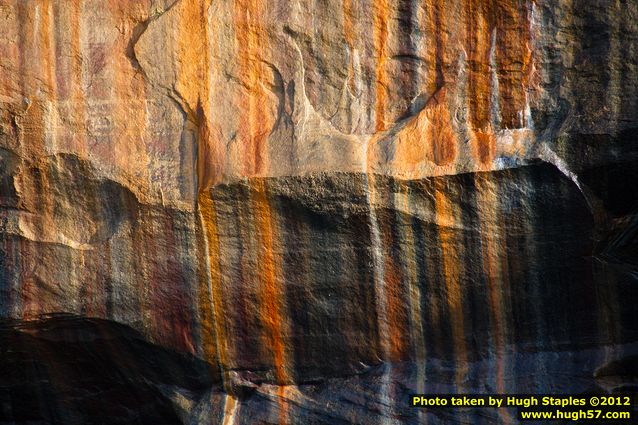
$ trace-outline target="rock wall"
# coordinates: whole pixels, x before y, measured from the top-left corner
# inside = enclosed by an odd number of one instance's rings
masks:
[[[413,392],[575,392],[635,388],[638,347],[638,188],[638,2],[617,0],[293,0],[131,0],[0,0],[0,243],[0,339],[0,420],[15,423],[126,423],[516,423],[506,412],[418,412],[406,406]]]

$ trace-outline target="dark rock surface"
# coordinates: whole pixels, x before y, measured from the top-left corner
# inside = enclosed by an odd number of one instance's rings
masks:
[[[182,424],[180,407],[186,408],[219,381],[206,363],[194,357],[169,350],[145,341],[141,335],[128,327],[107,320],[59,315],[32,321],[3,320],[0,325],[0,423],[33,424]]]

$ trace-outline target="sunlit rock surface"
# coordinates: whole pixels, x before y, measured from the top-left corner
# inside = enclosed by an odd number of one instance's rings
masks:
[[[586,0],[407,0],[343,1],[0,0],[0,421],[4,424],[223,424],[284,423],[293,424],[516,423],[515,412],[459,410],[417,411],[407,406],[411,393],[562,393],[637,391],[638,325],[638,12],[638,2]]]

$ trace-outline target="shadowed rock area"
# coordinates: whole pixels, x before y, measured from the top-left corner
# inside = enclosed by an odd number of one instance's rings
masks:
[[[598,232],[586,200],[577,186],[552,165],[541,163],[490,173],[464,174],[419,180],[403,181],[380,176],[343,174],[309,177],[250,180],[244,184],[220,186],[213,191],[216,239],[222,253],[214,271],[219,293],[229,295],[216,306],[228,341],[227,368],[251,369],[289,367],[292,380],[297,382],[354,373],[364,365],[413,359],[438,358],[466,367],[464,362],[515,351],[579,350],[597,345],[634,342],[637,335],[632,304],[638,293],[628,282],[612,282],[597,274],[600,262],[595,253],[617,251],[596,242]],[[277,354],[269,347],[260,348],[259,341],[281,338],[288,364],[277,365]],[[263,321],[273,295],[281,301],[279,314],[290,319],[272,324]],[[272,262],[277,267],[271,282],[255,271],[254,263]],[[371,291],[378,273],[383,277],[383,295]],[[612,304],[621,320],[605,317],[606,306]],[[627,304],[606,298],[612,293],[621,293]],[[258,247],[265,243],[272,247],[269,255]],[[610,333],[604,322],[616,328]],[[370,239],[377,235],[377,247]],[[506,385],[493,381],[485,385]]]
[[[193,357],[168,350],[148,342],[138,333],[125,326],[110,321],[72,316],[54,316],[34,321],[0,321],[0,422],[5,423],[28,424],[108,424],[179,424],[186,408],[213,385],[217,379],[211,372],[206,363]]]

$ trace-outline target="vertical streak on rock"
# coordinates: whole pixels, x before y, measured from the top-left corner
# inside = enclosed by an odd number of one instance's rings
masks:
[[[415,246],[417,254],[423,262],[418,270],[419,274],[419,283],[423,296],[421,305],[424,330],[425,344],[429,343],[428,350],[432,357],[440,357],[444,355],[442,345],[446,340],[446,330],[443,322],[444,314],[445,292],[439,288],[441,284],[441,265],[436,254],[440,245],[439,238],[439,230],[436,222],[429,226],[418,220],[414,228],[418,235],[414,242],[419,244]],[[428,193],[430,195],[424,200],[426,204],[422,208],[427,211],[432,211],[436,214],[436,202],[435,189],[433,180],[428,180],[415,183],[415,191]]]
[[[371,238],[371,250],[373,266],[374,288],[376,296],[379,347],[380,347],[383,360],[387,360],[390,349],[389,346],[389,335],[387,309],[387,302],[383,278],[385,274],[384,267],[385,263],[383,259],[382,242],[378,221],[376,206],[376,198],[375,177],[373,173],[367,172],[367,183],[366,194],[369,211],[369,215]]]
[[[36,42],[31,36],[32,32],[27,30],[29,25],[29,10],[24,2],[18,1],[15,6],[18,24],[16,29],[18,41],[17,39],[18,48],[16,50],[18,58],[19,81],[21,93],[26,94],[32,82],[31,78],[32,74],[29,71],[29,65],[32,63],[29,57],[29,51]],[[19,142],[18,146],[25,148],[23,131],[18,131]],[[33,138],[32,143],[36,149],[42,145],[44,141]],[[25,113],[30,112],[29,116],[38,109],[32,109],[30,104],[28,104]],[[17,117],[13,119],[17,122]],[[24,96],[29,100],[27,96]]]
[[[73,58],[73,54],[79,54],[74,49],[73,39],[75,31],[75,23],[73,20],[73,13],[71,9],[70,17],[68,11],[75,6],[66,7],[60,2],[53,3],[53,14],[55,41],[55,48],[54,52],[56,73],[55,77],[56,83],[56,95],[59,100],[69,100],[70,94],[69,85],[72,85],[74,76],[69,64],[69,60]],[[71,55],[66,55],[64,49],[71,45]]]
[[[490,100],[491,76],[489,66],[490,61],[491,33],[494,23],[492,0],[467,0],[467,10],[466,49],[468,56],[469,73],[468,88],[469,118],[473,144],[478,162],[485,166],[491,163],[495,152],[495,139],[491,125],[491,111]]]
[[[437,165],[442,166],[452,163],[456,157],[457,152],[456,139],[455,133],[451,125],[452,119],[445,100],[445,90],[442,90],[438,93],[442,93],[441,100],[435,99],[436,103],[432,106],[427,108],[424,113],[429,123],[423,133],[424,138],[429,142],[432,158]]]
[[[180,72],[178,76],[177,91],[186,102],[185,109],[191,113],[191,118],[197,126],[197,184],[199,193],[205,191],[220,180],[224,159],[223,154],[220,150],[218,136],[210,129],[214,128],[211,118],[211,112],[213,108],[210,87],[210,80],[213,73],[217,71],[211,62],[211,45],[210,39],[215,36],[214,28],[209,21],[209,12],[210,0],[198,2],[184,2],[183,12],[180,16],[180,35],[178,39],[178,51],[184,56],[180,58]],[[216,47],[215,43],[211,44]]]
[[[391,33],[396,34],[395,42],[399,49],[399,54],[405,54],[415,58],[419,56],[416,40],[418,33],[416,30],[419,26],[419,20],[417,8],[418,0],[397,0],[395,8],[396,12],[395,20],[393,19],[394,25],[391,29]],[[420,87],[422,83],[420,76],[417,70],[420,62],[413,60],[402,60],[399,62],[400,68],[394,72],[397,74],[400,84],[393,90],[393,94],[403,101],[408,101],[406,113],[414,113],[413,104],[413,99],[420,94]],[[391,103],[396,105],[394,98]]]
[[[351,93],[356,93],[356,88],[354,63],[355,41],[354,39],[355,33],[353,18],[353,0],[343,0],[343,15],[344,37],[349,50],[348,53],[349,62],[348,67],[348,86],[350,89]]]
[[[263,32],[259,18],[261,7],[258,0],[235,0],[234,9],[236,20],[235,32],[238,45],[238,51],[240,71],[240,77],[245,86],[247,92],[240,100],[244,114],[239,118],[238,137],[243,149],[246,162],[243,165],[243,174],[247,176],[261,174],[267,169],[266,147],[265,143],[267,139],[266,120],[262,96],[261,81],[261,70],[262,66],[258,55],[260,50],[266,48],[259,43],[265,43],[267,39]]]
[[[18,291],[20,302],[18,306],[18,310],[22,319],[24,320],[28,320],[37,318],[39,311],[39,307],[36,294],[37,292],[37,282],[30,274],[19,277],[18,284],[19,286]]]
[[[343,15],[344,23],[343,21],[344,31],[344,37],[349,48],[352,50],[354,43],[354,30],[352,18],[353,16],[353,7],[352,0],[343,0]]]
[[[47,99],[42,103],[43,114],[41,123],[44,143],[45,143],[45,153],[48,149],[55,148],[56,136],[56,118],[55,111],[57,107],[57,88],[55,75],[58,71],[56,66],[54,42],[55,34],[53,25],[51,23],[51,17],[53,10],[48,0],[42,0],[40,4],[39,13],[36,12],[36,22],[40,20],[40,27],[33,29],[41,36],[40,45],[42,51],[38,52],[42,61],[39,68],[36,72],[40,75],[43,75],[47,89]]]
[[[1,305],[3,314],[16,317],[19,316],[19,277],[22,270],[22,265],[19,254],[23,249],[23,241],[17,238],[4,237],[0,239],[0,245],[3,255],[0,255],[0,278],[3,283],[0,288],[3,297]]]
[[[417,258],[417,253],[415,247],[416,242],[412,222],[415,218],[411,215],[410,196],[410,187],[409,182],[401,185],[400,192],[396,198],[397,210],[405,212],[404,218],[399,225],[399,233],[401,244],[403,251],[401,254],[404,259],[404,270],[403,274],[408,289],[409,321],[410,336],[409,340],[413,350],[411,357],[416,360],[417,374],[417,393],[421,394],[425,392],[425,383],[426,349],[423,330],[422,315],[422,295],[417,274],[418,263],[421,259]]]
[[[5,67],[9,65],[14,66],[16,61],[17,48],[20,38],[17,23],[18,19],[5,20],[3,29],[5,36],[0,39],[0,54],[2,58],[0,62]],[[13,85],[19,78],[6,72],[2,72],[0,75],[0,93],[4,94],[9,93]],[[16,7],[11,0],[11,2],[5,2],[4,7],[16,14]]]
[[[497,42],[496,37],[496,30],[492,30],[491,43],[489,57],[490,79],[490,94],[491,116],[491,127],[497,129],[501,127],[501,114],[500,101],[499,97],[501,92],[500,91],[498,75],[497,68],[498,70],[496,59],[496,46]]]
[[[134,297],[137,307],[136,311],[137,315],[135,319],[141,322],[148,320],[145,314],[147,310],[148,288],[144,283],[149,281],[149,274],[148,267],[141,267],[139,271],[139,279],[138,283],[135,287]],[[140,225],[135,225],[132,230],[132,236],[131,247],[145,246],[145,250],[132,249],[133,255],[131,263],[131,268],[127,272],[133,272],[132,268],[139,264],[146,264],[145,252],[153,253],[148,247],[144,238],[144,228]],[[142,211],[139,218],[139,224],[149,220],[147,211]]]
[[[207,190],[215,184],[221,181],[226,160],[225,145],[219,131],[219,119],[224,116],[222,111],[217,111],[220,104],[218,93],[212,92],[210,88],[213,81],[219,81],[221,71],[218,58],[220,57],[220,47],[217,38],[219,36],[216,30],[215,22],[208,22],[208,7],[211,2],[206,2],[200,11],[205,18],[206,24],[203,29],[204,37],[204,47],[208,53],[204,59],[203,76],[204,81],[197,108],[197,117],[199,125],[197,140],[197,170],[199,191]]]
[[[435,86],[431,93],[435,93],[443,87],[445,83],[444,71],[443,70],[445,62],[444,53],[444,47],[447,41],[447,25],[444,7],[441,0],[434,0],[433,13],[433,20],[435,28],[435,78],[434,82]]]
[[[80,58],[82,57],[81,40],[81,28],[82,6],[82,2],[70,2],[68,6],[71,10],[69,19],[70,25],[70,30],[71,56],[72,60],[70,72],[72,77],[70,82],[71,86],[69,95],[73,101],[74,108],[77,110],[76,115],[77,122],[81,125],[77,135],[71,137],[76,137],[80,136],[80,140],[76,140],[73,146],[81,155],[87,155],[86,142],[86,133],[83,127],[86,121],[86,103],[85,94],[83,88],[82,67]]]
[[[468,0],[467,23],[467,47],[469,66],[469,93],[468,98],[470,109],[470,122],[473,129],[484,129],[490,124],[490,102],[489,91],[490,85],[489,62],[490,38],[492,19],[491,0]]]
[[[374,44],[377,61],[376,66],[375,108],[375,131],[379,132],[386,129],[385,117],[386,97],[386,92],[388,84],[385,68],[386,64],[386,57],[388,33],[388,24],[387,20],[389,13],[387,0],[375,0],[374,5]]]
[[[180,59],[180,78],[177,83],[177,90],[186,101],[186,110],[195,113],[192,118],[196,121],[197,127],[197,200],[201,223],[203,228],[208,276],[201,278],[198,287],[199,321],[201,328],[201,341],[203,354],[210,363],[218,363],[224,386],[226,384],[225,370],[229,366],[228,341],[225,331],[226,327],[225,314],[223,301],[222,278],[220,262],[221,255],[216,208],[214,199],[209,189],[218,179],[220,153],[213,149],[217,146],[210,129],[209,111],[210,105],[210,40],[208,12],[210,0],[184,5],[185,13],[180,18],[179,52],[188,52],[194,56]]]
[[[456,360],[457,384],[461,383],[464,378],[467,367],[467,353],[464,327],[463,302],[463,293],[460,284],[461,273],[460,268],[463,258],[463,254],[460,250],[460,242],[456,236],[457,229],[461,224],[459,214],[455,209],[453,201],[449,199],[450,191],[446,186],[444,179],[436,179],[435,184],[435,208],[439,233],[439,237],[442,259],[443,280],[445,285]]]
[[[498,76],[499,84],[499,103],[501,107],[501,122],[503,128],[520,128],[526,126],[524,113],[526,106],[526,89],[529,75],[531,55],[529,44],[530,37],[527,2],[517,2],[495,1],[495,13],[497,22],[496,49],[496,61],[499,66]]]
[[[115,316],[113,302],[117,288],[114,288],[112,275],[114,276],[112,241],[110,240],[105,242],[103,257],[103,263],[106,270],[105,292],[104,307],[105,314],[104,317],[112,321]],[[97,270],[95,274],[98,274]]]
[[[607,8],[609,16],[605,19],[610,22],[609,29],[610,35],[607,56],[607,69],[608,81],[606,87],[606,91],[609,97],[606,99],[622,99],[620,92],[624,85],[622,73],[623,63],[632,63],[628,57],[624,57],[624,54],[619,51],[620,44],[622,43],[624,35],[619,32],[622,27],[622,20],[618,19],[614,19],[614,16],[619,16],[623,13],[626,17],[631,15],[620,10],[620,2],[614,2]],[[610,116],[615,125],[618,126],[619,113],[623,105],[623,101],[607,101],[607,107],[610,111]],[[627,56],[629,56],[630,49],[628,49]]]
[[[173,337],[175,346],[181,351],[196,354],[196,349],[194,345],[194,336],[195,330],[192,321],[193,312],[192,305],[194,300],[191,296],[190,290],[187,292],[178,287],[172,289],[175,294],[170,311],[170,316],[166,317],[166,312],[165,310],[163,321],[164,326]],[[167,215],[165,226],[172,230],[165,232],[165,246],[168,247],[165,251],[166,259],[166,268],[173,277],[169,282],[181,283],[191,288],[191,284],[185,279],[183,274],[185,271],[182,267],[179,256],[173,256],[169,247],[184,247],[181,229],[177,226],[177,222],[173,216]],[[161,303],[158,309],[161,310]]]
[[[381,256],[384,263],[383,268],[382,284],[384,287],[383,291],[385,295],[387,330],[387,345],[388,349],[386,361],[397,362],[405,358],[407,350],[406,338],[404,332],[407,315],[405,310],[406,302],[402,295],[404,277],[397,265],[399,260],[398,251],[401,241],[396,239],[396,225],[395,218],[396,210],[389,210],[385,217],[376,217],[379,222],[379,231]]]
[[[289,422],[288,418],[289,416],[289,409],[287,401],[290,399],[289,393],[289,389],[293,389],[296,387],[290,387],[286,385],[280,385],[277,390],[279,415],[278,416],[279,421],[279,425],[287,425]]]
[[[483,166],[482,169],[488,170],[494,158],[496,150],[495,143],[496,145],[496,138],[491,126],[489,126],[482,130],[476,130],[473,132],[472,143],[474,146],[475,156],[479,163],[479,164]]]
[[[285,385],[290,383],[291,379],[288,372],[288,365],[283,337],[284,316],[283,312],[284,304],[283,299],[284,291],[278,285],[277,273],[280,268],[280,261],[275,252],[275,237],[276,233],[273,228],[275,219],[272,214],[272,210],[268,196],[266,183],[261,179],[255,181],[253,204],[253,213],[256,221],[255,225],[258,242],[257,263],[261,269],[259,273],[260,280],[260,318],[265,322],[266,336],[271,341],[272,358],[274,363],[276,384],[278,385],[278,396],[279,418],[280,424],[287,423],[287,412],[285,400]]]
[[[55,106],[57,100],[56,91],[57,93],[56,80],[54,76],[56,73],[54,41],[51,40],[53,32],[51,22],[52,8],[48,0],[42,0],[42,26],[40,30],[42,34],[42,38],[44,67],[43,71],[46,76],[46,83],[49,88],[48,110],[44,125],[47,133],[53,134],[53,130],[54,124],[51,120],[51,113]]]
[[[363,168],[366,172],[366,185],[365,192],[369,212],[370,234],[374,289],[375,296],[379,346],[383,361],[391,361],[391,344],[387,294],[385,280],[385,262],[383,256],[383,245],[377,212],[377,197],[376,178],[368,167],[370,151],[369,146],[374,146],[378,141],[379,135],[374,135],[367,139],[363,147],[363,157],[365,161]],[[389,396],[390,376],[392,371],[391,364],[388,364],[382,376],[379,390],[383,408],[382,412],[385,418],[389,418],[391,401]]]
[[[423,21],[421,31],[426,34],[431,34],[434,42],[429,38],[423,45],[423,50],[420,54],[424,59],[426,70],[425,78],[420,87],[420,91],[429,95],[435,94],[438,88],[437,83],[437,71],[438,65],[436,60],[437,56],[437,50],[438,44],[437,39],[440,35],[440,29],[437,25],[437,16],[438,0],[426,0],[423,5],[424,11]]]
[[[148,262],[148,258],[151,254],[157,258],[163,258],[159,249],[163,244],[161,240],[162,236],[161,234],[156,237],[149,237],[149,233],[155,235],[158,226],[154,220],[150,226],[151,230],[150,232],[145,228],[140,228],[140,246],[144,246],[144,250],[140,250],[140,264],[149,264],[145,269],[144,278],[141,282],[144,292],[143,296],[141,314],[153,334],[157,334],[159,327],[158,319],[155,312],[156,308],[158,287],[157,277],[163,273],[157,270],[159,261]],[[148,216],[152,217],[152,213],[147,212]]]
[[[217,218],[215,203],[209,191],[199,193],[198,201],[200,216],[204,233],[206,244],[209,273],[208,279],[201,281],[198,290],[200,310],[200,318],[202,330],[202,344],[206,359],[210,362],[218,361],[225,384],[224,370],[228,366],[227,357],[227,337],[225,333],[226,326],[224,318],[222,283],[220,264],[220,251]]]
[[[488,287],[488,293],[494,348],[496,359],[496,393],[504,393],[504,369],[503,362],[505,345],[504,340],[506,333],[504,316],[503,289],[500,283],[502,279],[501,271],[497,260],[500,256],[500,240],[497,232],[498,226],[498,197],[497,193],[498,188],[490,179],[490,175],[478,172],[475,176],[475,183],[477,194],[477,210],[479,214],[481,238],[481,253],[483,261],[483,274]]]
[[[80,289],[80,295],[82,302],[80,309],[82,315],[93,317],[102,317],[98,309],[99,305],[94,301],[103,293],[100,293],[100,288],[93,287],[99,283],[93,274],[93,276],[85,274],[84,278],[87,282]],[[86,265],[85,253],[80,250],[77,261],[77,267],[80,269],[84,269]],[[70,280],[76,281],[77,277],[73,275],[75,270],[70,270]]]
[[[236,420],[237,415],[240,405],[237,400],[228,393],[225,398],[224,413],[222,425],[234,425]]]
[[[233,205],[236,215],[229,226],[224,219],[224,228],[230,227],[231,231],[235,230],[239,241],[235,256],[238,256],[238,273],[229,273],[228,279],[233,291],[232,295],[237,299],[232,308],[228,308],[228,314],[235,313],[228,320],[229,332],[237,326],[243,329],[256,329],[255,335],[233,335],[232,341],[233,357],[229,359],[233,367],[241,361],[235,361],[235,356],[244,359],[262,359],[261,364],[265,364],[270,360],[264,352],[263,344],[253,342],[265,340],[259,332],[260,319],[258,305],[255,305],[259,289],[257,276],[261,273],[260,268],[255,267],[256,261],[255,256],[259,249],[255,238],[256,230],[252,218],[253,209],[250,192],[253,186],[246,184],[239,188],[240,197],[234,200]],[[223,257],[220,261],[221,267],[226,267],[233,262]],[[227,209],[219,213],[220,223],[224,214],[228,214]]]

